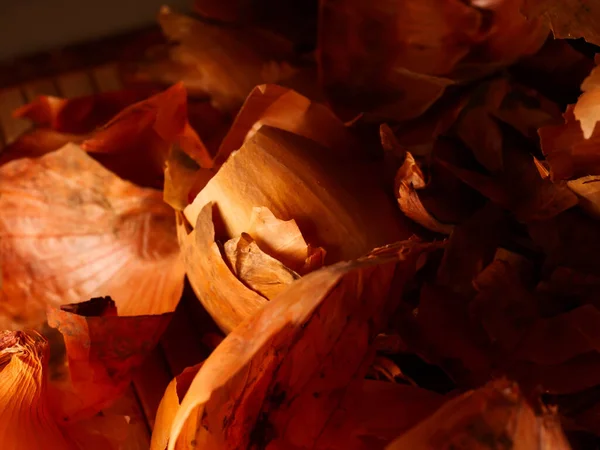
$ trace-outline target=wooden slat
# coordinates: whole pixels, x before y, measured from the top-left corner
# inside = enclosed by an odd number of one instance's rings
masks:
[[[122,89],[123,85],[119,73],[117,64],[109,64],[102,66],[98,67],[92,70],[92,77],[100,92],[109,91]]]
[[[122,34],[92,42],[87,42],[66,47],[49,52],[31,55],[13,60],[0,61],[0,89],[20,85],[26,82],[42,78],[56,77],[61,74],[80,70],[84,70],[117,60],[128,59],[130,55],[142,55],[148,47],[164,43],[164,39],[158,26],[153,25],[143,30],[135,30]],[[0,6],[8,3],[0,1]],[[5,11],[0,7],[1,12]]]
[[[56,83],[60,96],[68,98],[74,98],[94,94],[94,87],[88,73],[82,71],[60,75],[56,79]]]
[[[29,83],[23,86],[23,91],[28,102],[32,101],[37,97],[41,95],[49,95],[54,96],[58,95],[57,89],[53,81],[49,79],[43,79],[45,80],[40,80]]]
[[[13,118],[12,114],[14,110],[26,103],[26,101],[22,91],[18,88],[13,88],[1,91],[0,92],[0,123],[1,133],[4,139],[6,145],[11,144],[19,136],[31,127],[30,122],[25,120]]]

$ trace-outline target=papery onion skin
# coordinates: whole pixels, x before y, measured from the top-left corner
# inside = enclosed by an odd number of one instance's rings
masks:
[[[437,0],[420,1],[404,0],[392,2],[381,0],[366,2],[359,0],[321,0],[320,5],[318,46],[317,54],[321,81],[336,109],[351,116],[362,112],[368,119],[405,120],[418,117],[436,102],[448,87],[454,84],[487,76],[502,67],[510,65],[521,57],[535,53],[544,43],[550,31],[538,17],[525,18],[521,13],[522,0],[483,1]]]
[[[56,423],[48,395],[45,369],[48,362],[48,346],[44,338],[35,332],[5,331],[0,333],[0,440],[3,448],[14,450],[29,450],[47,448],[62,450],[74,450],[78,448],[63,432]]]
[[[99,126],[103,125],[119,112],[130,105],[143,100],[156,93],[156,88],[138,88],[104,92],[92,95],[68,99],[51,96],[40,96],[33,101],[17,109],[13,114],[16,117],[29,119],[39,126],[47,126],[59,132],[75,134],[86,134],[93,131]]]
[[[307,244],[294,220],[284,221],[278,219],[265,207],[253,209],[252,218],[248,228],[249,233],[245,233],[222,244],[216,233],[216,228],[219,218],[211,202],[203,208],[198,217],[195,230],[190,230],[182,214],[178,213],[178,233],[189,280],[199,300],[223,331],[227,333],[231,331],[244,320],[252,316],[267,300],[271,299],[302,275],[317,269],[323,265],[326,252],[321,247],[315,248]]]
[[[55,306],[101,295],[110,295],[116,302],[121,315],[159,314],[173,311],[179,300],[183,287],[184,268],[180,260],[173,213],[163,202],[161,192],[140,188],[119,178],[104,168],[75,145],[71,144],[59,150],[37,158],[17,159],[0,166],[0,266],[4,285],[0,293],[0,308],[3,312],[3,328],[37,326],[43,321],[47,304]]]
[[[168,443],[172,424],[180,404],[187,392],[192,381],[203,363],[200,363],[194,366],[186,368],[183,372],[175,377],[168,386],[161,401],[157,412],[155,425],[152,434],[150,450],[165,450]]]
[[[16,450],[35,450],[40,449],[63,450],[123,450],[125,442],[138,442],[128,440],[131,430],[127,417],[109,412],[72,423],[64,423],[61,411],[65,397],[56,394],[54,381],[48,381],[48,342],[35,331],[0,332],[0,440],[3,449]]]
[[[600,8],[598,3],[592,1],[570,0],[524,0],[522,9],[527,17],[532,18],[541,18],[549,24],[555,37],[567,39],[583,38],[588,42],[598,45],[600,45],[600,34],[598,26],[600,21]]]
[[[358,261],[340,263],[317,270],[295,282],[231,333],[207,359],[192,383],[173,422],[169,450],[184,448],[248,448],[253,445],[277,448],[318,448],[322,431],[349,389],[361,383],[373,356],[371,340],[387,320],[388,315],[396,306],[406,282],[412,278],[419,264],[428,252],[439,248],[439,244],[424,244],[408,241],[380,249]],[[266,435],[262,433],[265,426],[274,431]]]
[[[172,12],[166,5],[160,10],[158,21],[167,39],[176,45],[171,46],[167,57],[141,67],[137,74],[140,79],[173,83],[182,81],[191,94],[210,98],[213,105],[222,111],[235,112],[255,86],[265,83],[276,83],[289,79],[298,71],[287,62],[294,57],[292,44],[287,40],[277,35],[255,28],[228,28]]]
[[[460,448],[479,450],[505,448],[524,450],[535,448],[542,450],[570,450],[570,446],[561,429],[559,420],[555,413],[547,410],[544,406],[532,408],[519,390],[517,385],[506,380],[496,380],[479,389],[469,392],[450,400],[432,415],[387,446],[385,450],[424,450]]]
[[[234,151],[200,192],[179,218],[179,236],[188,276],[200,301],[223,330],[229,332],[264,304],[267,300],[243,284],[225,263],[217,242],[236,238],[246,232],[257,241],[259,249],[298,273],[303,274],[324,264],[360,257],[374,248],[412,235],[412,227],[396,208],[369,168],[352,159],[340,160],[340,155],[310,139],[279,129],[263,125],[247,139],[241,149]]]
[[[326,249],[326,263],[359,257],[375,247],[408,237],[413,233],[406,219],[402,218],[383,190],[364,166],[340,161],[312,140],[263,125],[238,151],[234,152],[184,212],[190,224],[194,225],[201,209],[209,202],[214,202],[225,227],[228,236],[235,237],[246,231],[254,206],[265,206],[280,220],[294,219],[308,242]]]
[[[47,313],[49,326],[57,329],[64,337],[69,367],[70,383],[62,390],[63,400],[60,408],[62,421],[70,422],[90,417],[108,406],[123,394],[130,384],[134,373],[157,344],[160,337],[170,322],[172,313],[150,315],[120,316],[114,302],[108,297],[92,299],[86,302],[62,306],[61,308],[48,308]]]
[[[182,213],[177,212],[178,230],[178,235],[184,261],[190,282],[200,301],[216,323],[225,333],[229,333],[244,320],[256,313],[268,300],[247,287],[238,279],[227,265],[215,240],[215,229],[213,221],[213,204],[208,204],[202,210],[196,223],[196,229],[190,230],[186,220]]]

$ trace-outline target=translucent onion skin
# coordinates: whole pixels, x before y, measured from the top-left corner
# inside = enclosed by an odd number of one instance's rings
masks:
[[[556,414],[542,406],[534,409],[523,396],[516,384],[505,380],[496,380],[479,389],[471,391],[448,401],[432,415],[387,446],[385,450],[426,450],[459,448],[478,450],[489,450],[501,448],[509,448],[517,450],[539,449],[544,450],[570,450],[570,447],[560,427],[560,423]]]
[[[385,0],[364,1],[360,0],[322,0],[320,4],[318,47],[317,53],[322,84],[333,104],[340,112],[353,115],[361,112],[374,120],[404,120],[418,117],[440,98],[448,86],[485,76],[513,63],[521,57],[535,53],[544,43],[550,31],[539,17],[526,18],[521,14],[522,0],[487,1],[483,0],[430,0],[420,1],[402,0],[391,3]]]
[[[79,302],[83,299],[109,295],[115,300],[120,315],[160,314],[174,311],[183,290],[184,269],[180,259],[173,212],[162,200],[161,192],[136,186],[111,173],[74,144],[69,144],[61,149],[39,157],[16,159],[0,166],[0,207],[2,214],[0,221],[0,268],[4,282],[0,292],[1,328],[36,327],[45,320],[46,307]]]
[[[203,364],[191,384],[173,420],[168,449],[243,448],[261,447],[286,448],[319,448],[323,430],[330,425],[329,418],[345,409],[342,403],[346,393],[361,390],[364,376],[374,355],[371,346],[372,339],[385,324],[389,313],[397,307],[400,293],[430,251],[440,247],[436,244],[422,244],[408,241],[377,250],[367,257],[351,262],[343,262],[314,271],[296,281],[229,334]],[[273,433],[262,435],[263,422],[262,418],[267,418]]]
[[[210,202],[214,203],[227,236],[235,237],[246,231],[254,207],[266,207],[279,219],[296,221],[305,238],[311,245],[323,247],[327,253],[325,263],[356,258],[367,253],[373,248],[410,237],[412,233],[407,221],[399,213],[391,200],[365,167],[348,161],[342,161],[330,151],[311,140],[279,129],[263,126],[238,150],[230,155],[217,173],[184,211],[186,217],[191,225],[195,226],[200,210]]]
[[[66,400],[61,390],[57,390],[56,380],[49,381],[49,347],[46,339],[34,331],[0,331],[0,441],[4,450],[34,450],[41,449],[64,450],[123,450],[131,429],[125,416],[108,413],[73,422],[66,422],[61,410],[62,404]]]
[[[300,273],[304,273],[312,267],[360,257],[376,247],[407,238],[413,233],[411,227],[366,168],[350,160],[343,161],[333,152],[310,139],[279,129],[263,125],[238,150],[233,152],[197,196],[193,202],[184,209],[185,218],[180,217],[179,233],[187,274],[199,299],[224,331],[229,332],[266,302],[266,298],[249,289],[231,273],[216,242],[238,237],[247,232],[254,238],[258,239],[251,229],[257,207],[269,210],[274,217],[281,221],[294,221],[304,240],[313,250],[321,247],[320,253],[309,254],[308,246],[304,246],[306,264],[298,264],[288,257],[269,252],[268,240],[257,246]],[[194,230],[186,230],[185,219],[193,226]],[[272,249],[278,247],[274,239]]]
[[[45,448],[75,450],[76,446],[61,430],[54,419],[49,397],[45,371],[48,361],[48,346],[46,340],[35,332],[15,332],[5,331],[0,334],[0,440],[3,448],[14,450],[28,450]]]

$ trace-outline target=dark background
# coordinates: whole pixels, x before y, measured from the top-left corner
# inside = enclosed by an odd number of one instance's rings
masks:
[[[191,0],[0,0],[0,61],[5,62],[13,58],[60,48],[66,45],[101,39],[108,36],[138,29],[155,24],[155,19],[160,7],[165,4],[180,12],[188,12],[191,8]]]

